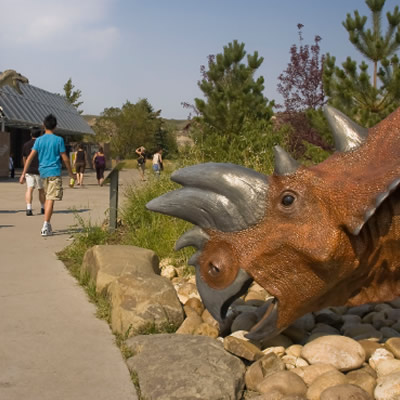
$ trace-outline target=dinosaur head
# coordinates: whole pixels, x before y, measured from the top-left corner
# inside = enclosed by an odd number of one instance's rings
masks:
[[[9,69],[0,74],[0,87],[7,85],[11,87],[20,94],[23,94],[20,88],[20,83],[24,84],[29,83],[29,79],[14,70]]]
[[[170,178],[184,187],[153,200],[147,204],[148,209],[181,218],[195,224],[194,228],[186,233],[177,241],[176,250],[191,245],[198,250],[189,262],[196,267],[196,282],[203,302],[214,318],[223,324],[230,304],[238,297],[245,293],[254,279],[272,295],[261,309],[262,316],[247,336],[253,339],[275,336],[303,314],[329,306],[345,304],[359,293],[370,275],[360,262],[361,247],[356,240],[366,222],[374,213],[378,204],[397,188],[397,183],[383,171],[373,178],[380,180],[379,188],[371,185],[371,181],[362,182],[363,174],[358,174],[357,160],[367,156],[370,149],[359,154],[361,148],[368,147],[366,143],[368,132],[331,107],[326,107],[326,114],[334,133],[337,152],[321,164],[307,168],[301,166],[280,147],[275,147],[275,169],[273,175],[265,176],[247,168],[231,164],[208,163],[187,167],[175,172]]]

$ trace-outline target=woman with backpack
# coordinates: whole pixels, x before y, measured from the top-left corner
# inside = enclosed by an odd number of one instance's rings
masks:
[[[104,180],[104,173],[106,165],[106,161],[104,153],[103,147],[100,146],[98,150],[95,154],[93,158],[93,167],[96,171],[96,175],[98,182],[99,186],[101,186]]]

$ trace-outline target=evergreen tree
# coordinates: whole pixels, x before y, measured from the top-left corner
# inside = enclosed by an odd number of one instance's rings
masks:
[[[269,120],[272,115],[273,102],[269,102],[263,95],[264,85],[264,79],[261,75],[256,80],[254,76],[264,59],[258,56],[257,50],[253,55],[247,55],[247,65],[242,61],[246,55],[243,44],[235,40],[223,48],[223,53],[208,57],[208,71],[204,65],[201,69],[202,79],[198,84],[204,95],[205,99],[195,98],[195,105],[200,117],[195,118],[202,124],[204,134],[212,132],[222,135],[239,135],[246,120],[255,121],[262,119]]]
[[[363,55],[375,64],[372,79],[369,73],[367,63],[363,61],[357,68],[357,63],[349,57],[342,65],[342,69],[335,65],[336,58],[328,54],[325,62],[323,77],[325,93],[329,98],[329,103],[339,109],[364,126],[373,126],[385,117],[400,105],[400,77],[399,58],[395,53],[400,45],[400,16],[399,7],[395,7],[393,14],[387,13],[388,28],[385,35],[381,35],[381,15],[385,0],[365,0],[372,14],[373,28],[365,30],[364,26],[368,17],[360,17],[358,11],[354,11],[354,20],[348,13],[346,21],[342,23],[349,32],[350,40]]]
[[[64,90],[65,96],[68,102],[74,106],[81,115],[83,111],[78,108],[83,104],[82,100],[81,102],[78,101],[82,94],[81,90],[77,89],[78,90],[74,90],[75,86],[72,84],[72,80],[70,77],[69,79],[65,84],[63,88]]]

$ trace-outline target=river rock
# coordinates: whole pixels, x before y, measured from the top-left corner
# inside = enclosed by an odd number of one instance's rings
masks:
[[[219,331],[215,327],[211,326],[208,324],[203,322],[194,330],[193,334],[195,335],[208,336],[213,338],[217,338],[219,335]]]
[[[373,400],[373,397],[363,389],[357,386],[350,384],[341,384],[325,389],[321,394],[320,400],[343,400],[347,399],[356,400]]]
[[[84,256],[80,272],[82,279],[85,275],[89,275],[91,280],[96,284],[96,293],[104,293],[111,282],[125,274],[133,272],[143,274],[160,274],[159,263],[159,259],[154,251],[134,246],[126,245],[96,245],[87,250]]]
[[[361,323],[362,324],[351,325],[345,326],[347,327],[343,330],[343,334],[357,340],[373,338],[381,339],[384,336],[378,331],[377,331],[373,325]]]
[[[390,304],[393,308],[400,309],[400,297],[398,297],[393,300],[387,303]]]
[[[290,370],[291,369],[303,367],[310,365],[302,358],[291,355],[285,355],[282,357],[282,361],[285,363],[286,369]]]
[[[296,325],[292,325],[283,331],[284,335],[290,339],[295,343],[297,343],[304,344],[307,340],[309,335],[308,332],[295,326]]]
[[[287,355],[291,355],[296,357],[300,357],[303,346],[298,344],[293,344],[295,345],[290,346],[286,349],[286,353]]]
[[[358,368],[362,365],[365,360],[365,352],[361,345],[353,339],[337,335],[320,337],[311,342],[307,343],[303,348],[301,355],[303,358],[311,364],[320,363],[331,364],[341,371],[346,371]]]
[[[377,364],[376,370],[378,377],[380,377],[388,375],[395,372],[400,372],[400,360],[394,359],[386,359],[388,360],[383,360]]]
[[[379,343],[371,340],[365,339],[363,339],[359,341],[359,343],[363,348],[365,352],[366,356],[366,360],[368,361],[371,356],[378,348],[382,348],[382,345]]]
[[[307,387],[301,378],[297,375],[289,371],[281,371],[268,376],[261,381],[257,386],[257,391],[262,393],[277,392],[281,393],[282,397],[286,395],[305,395],[307,391]]]
[[[292,345],[293,343],[291,339],[290,339],[286,336],[282,334],[280,334],[276,336],[275,337],[260,341],[261,348],[263,349],[274,346],[282,346],[286,348]]]
[[[375,370],[377,370],[377,366],[381,361],[394,358],[394,356],[391,352],[384,348],[379,348],[372,354],[368,362],[371,367]]]
[[[183,321],[183,310],[171,282],[167,279],[156,274],[138,275],[131,273],[126,274],[115,280],[109,285],[108,292],[111,305],[111,324],[113,331],[124,335],[127,333],[132,334],[136,331],[149,325],[153,324],[159,327],[165,324],[173,324],[178,327]]]
[[[259,347],[249,341],[245,341],[232,336],[228,336],[224,338],[224,348],[229,352],[237,356],[245,359],[249,361],[254,361],[264,356]]]
[[[292,369],[291,372],[293,372],[300,376],[306,384],[308,386],[310,386],[315,379],[320,376],[330,371],[337,371],[337,370],[333,365],[329,364],[326,364],[318,363],[316,364],[298,368]]]
[[[400,338],[394,337],[396,338],[391,338],[386,341],[384,345],[385,348],[389,351],[398,359],[400,359]]]
[[[400,371],[392,374],[384,376],[378,379],[374,394],[376,400],[396,400],[400,399]]]
[[[179,299],[182,304],[184,304],[191,298],[196,298],[200,300],[200,296],[197,290],[197,288],[195,284],[191,282],[180,282],[179,284],[175,284],[174,286],[177,293]]]
[[[202,318],[195,312],[194,312],[188,316],[183,322],[178,329],[177,328],[176,334],[194,334],[195,331],[203,322]]]
[[[162,276],[170,280],[171,280],[177,276],[177,272],[175,267],[172,265],[166,265],[165,267],[161,268],[161,276]]]
[[[374,391],[376,386],[376,379],[363,369],[359,369],[361,370],[357,370],[349,372],[346,376],[347,379],[349,384],[352,384],[358,386],[364,390],[373,398]]]
[[[311,332],[312,334],[319,333],[323,333],[329,335],[337,335],[339,334],[339,330],[334,327],[329,325],[325,323],[319,323],[321,322],[317,323],[316,324]]]
[[[320,400],[320,397],[324,390],[330,387],[334,386],[348,383],[345,375],[337,370],[329,371],[320,376],[316,378],[310,386],[307,391],[307,399],[312,400]]]
[[[246,372],[245,377],[246,388],[249,390],[256,390],[257,386],[264,378],[277,372],[285,370],[285,366],[281,359],[273,353],[271,353],[264,356],[249,366]]]
[[[351,314],[360,316],[361,318],[366,314],[374,310],[374,305],[370,304],[363,304],[363,305],[351,307],[347,310],[347,314]]]
[[[308,313],[301,317],[296,320],[291,326],[294,326],[304,331],[310,331],[314,328],[315,324],[315,318],[313,314],[312,313]]]
[[[340,326],[342,323],[342,316],[336,313],[329,309],[324,309],[314,313],[315,319],[317,323],[321,323],[336,327]]]
[[[196,311],[196,313],[200,316],[202,315],[205,309],[205,308],[202,302],[198,298],[194,297],[191,298],[186,301],[185,306],[185,307],[189,307]]]
[[[212,326],[216,328],[217,329],[219,329],[219,325],[218,321],[215,320],[212,316],[207,309],[205,309],[202,314],[201,316],[203,320],[203,321]]]
[[[239,314],[233,321],[233,322],[231,326],[231,330],[232,332],[240,330],[250,331],[250,330],[257,322],[258,318],[255,312],[246,312]]]
[[[281,357],[285,354],[285,348],[282,346],[274,346],[267,348],[263,350],[262,349],[263,354],[274,353],[278,356]]]
[[[382,333],[384,339],[398,337],[396,338],[400,338],[400,333],[394,329],[390,327],[385,327],[387,326],[380,328],[380,332]]]
[[[244,385],[245,366],[238,358],[224,351],[223,346],[216,340],[202,336],[164,334],[162,335],[138,336],[127,339],[126,345],[135,355],[127,360],[129,370],[138,376],[142,397],[147,399],[168,400],[173,399],[177,400],[198,399],[216,400],[225,399],[240,399]]]

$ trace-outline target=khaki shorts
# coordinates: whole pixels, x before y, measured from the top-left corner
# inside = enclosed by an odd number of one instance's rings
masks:
[[[25,175],[27,187],[29,188],[31,187],[39,189],[43,189],[43,181],[38,174],[28,174],[28,173]]]
[[[63,196],[62,180],[61,177],[57,176],[55,177],[49,177],[43,178],[46,200],[62,200]]]

